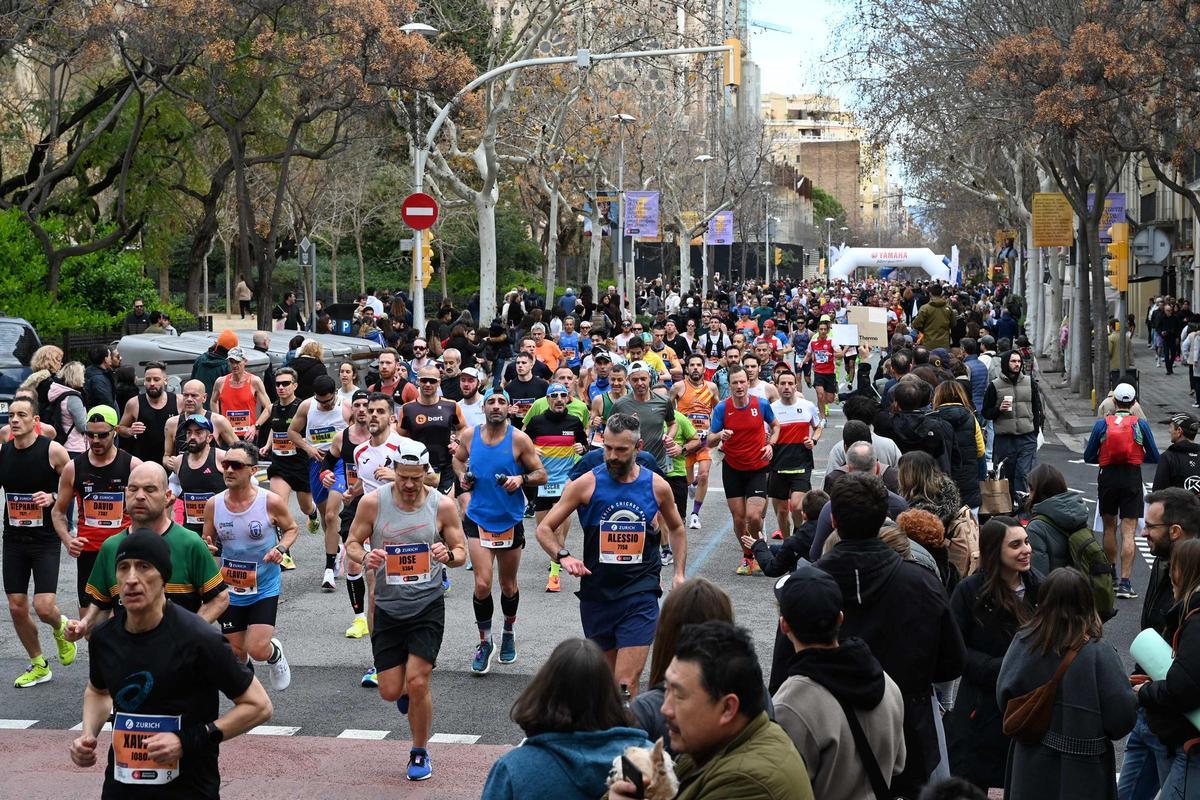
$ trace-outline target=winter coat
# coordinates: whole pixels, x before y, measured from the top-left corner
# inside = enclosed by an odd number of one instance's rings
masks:
[[[310,398],[314,395],[313,385],[316,378],[327,374],[324,364],[312,356],[299,356],[288,365],[297,372],[297,380],[296,397],[302,400]]]
[[[892,430],[890,435],[902,453],[906,453],[916,450],[926,452],[936,460],[941,471],[949,475],[952,469],[953,453],[955,446],[954,431],[948,423],[935,414],[921,411],[899,411],[892,416],[891,423]]]
[[[973,508],[981,506],[981,493],[979,485],[979,457],[983,455],[983,438],[974,414],[962,404],[950,403],[940,406],[934,413],[951,427],[954,440],[954,447],[950,453],[951,469],[949,473],[959,491],[962,503]]]
[[[652,741],[663,740],[665,749],[674,756],[676,754],[671,743],[669,731],[666,726],[666,721],[661,709],[665,698],[665,685],[661,683],[638,694],[630,703],[630,709],[638,726],[644,731]],[[766,715],[770,720],[775,721],[775,710],[771,695],[764,685],[763,690]]]
[[[987,386],[989,382],[988,373],[988,365],[977,356],[971,355],[964,358],[964,363],[967,367],[970,375],[971,395],[974,409],[977,413],[981,411]]]
[[[1153,732],[1171,752],[1191,739],[1200,736],[1200,731],[1186,718],[1185,713],[1200,708],[1200,622],[1194,614],[1189,620],[1186,615],[1200,608],[1200,592],[1192,595],[1187,606],[1181,601],[1173,606],[1169,615],[1168,627],[1163,633],[1164,640],[1175,645],[1175,657],[1164,679],[1150,682],[1142,687],[1138,694],[1138,704],[1145,710],[1147,723]]]
[[[831,503],[826,503],[818,517],[817,524],[812,544],[809,550],[809,560],[814,563],[823,556],[825,544],[834,529]],[[889,490],[887,518],[894,520],[904,511],[908,509],[908,505],[904,498]]]
[[[752,549],[755,559],[765,575],[769,577],[776,577],[788,574],[795,570],[800,559],[807,558],[814,539],[817,527],[817,520],[806,520],[803,524],[794,530],[792,534],[779,545],[778,553],[772,554],[769,542],[762,539],[756,540]]]
[[[675,766],[680,785],[676,800],[800,800],[813,800],[813,790],[803,761],[786,733],[763,712],[750,722],[743,731],[700,766],[688,755],[682,755]],[[544,796],[558,796],[552,793]]]
[[[1065,492],[1040,501],[1031,510],[1033,515],[1026,528],[1032,549],[1032,568],[1046,576],[1056,568],[1072,566],[1068,543],[1069,536],[1089,523],[1090,515],[1081,495],[1070,492]]]
[[[944,297],[933,297],[926,304],[922,305],[912,323],[911,327],[924,334],[922,344],[931,349],[940,348],[948,348],[950,344],[950,330],[956,315]]]
[[[204,385],[209,398],[208,402],[211,406],[214,383],[218,378],[230,372],[226,356],[228,352],[223,348],[215,345],[199,356],[194,360],[190,378],[200,380]]]
[[[47,395],[49,404],[61,403],[60,416],[61,429],[55,432],[61,435],[66,432],[66,438],[62,445],[73,455],[83,452],[88,449],[87,440],[84,434],[86,422],[86,410],[78,393],[66,385],[55,380],[50,383]]]
[[[994,361],[998,364],[999,376],[988,385],[981,414],[986,419],[993,420],[995,435],[1035,433],[1042,431],[1044,415],[1037,381],[1023,373],[1012,374],[1008,367],[1009,359],[1014,350],[1007,350]],[[1012,408],[1006,412],[1000,412],[1002,395],[997,386],[1003,387],[1004,394],[1015,396]],[[1023,397],[1028,396],[1028,408]]]
[[[503,754],[492,766],[483,789],[482,800],[542,800],[549,797],[595,800],[607,791],[606,779],[615,759],[628,747],[652,747],[642,730],[629,727],[617,727],[601,731],[538,734],[528,738],[519,746]]]
[[[966,662],[954,706],[944,719],[951,774],[964,778],[983,788],[1002,787],[1010,740],[1002,731],[1002,713],[996,702],[996,685],[1003,659],[1020,624],[1012,615],[979,600],[987,577],[982,572],[976,572],[959,583],[950,600],[951,609],[966,646]],[[1032,569],[1021,576],[1025,589],[1023,599],[1032,614],[1042,578]]]
[[[1118,653],[1107,640],[1090,640],[1082,648],[1068,669],[1058,690],[1048,735],[1066,736],[1078,740],[1090,740],[1102,753],[1094,756],[1068,756],[1042,742],[1031,745],[1014,742],[1009,752],[1005,782],[1006,800],[1103,800],[1116,798],[1115,761],[1111,740],[1122,738],[1132,730],[1136,717],[1136,699]],[[1034,652],[1030,646],[1028,632],[1017,635],[1004,658],[997,683],[997,704],[1004,709],[1011,699],[1025,694],[1050,681],[1064,654]]]
[[[852,636],[833,649],[806,649],[796,653],[788,665],[788,676],[775,695],[776,719],[790,738],[803,759],[816,795],[824,800],[854,800],[872,796],[871,786],[847,719],[839,700],[850,706],[863,730],[881,772],[888,781],[903,770],[906,757],[903,732],[903,700],[899,687],[883,670],[865,642]]]
[[[1200,494],[1200,446],[1193,440],[1181,439],[1160,452],[1160,460],[1157,466],[1152,487],[1153,492],[1170,487],[1184,488]]]
[[[85,407],[89,409],[99,405],[106,405],[112,407],[120,413],[122,409],[117,405],[114,376],[111,371],[102,366],[92,364],[85,367],[85,379],[82,394]]]

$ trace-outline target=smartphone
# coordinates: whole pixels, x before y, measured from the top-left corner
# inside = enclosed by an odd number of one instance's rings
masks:
[[[621,759],[622,765],[622,774],[623,778],[633,784],[635,788],[635,792],[634,797],[640,800],[645,797],[645,788],[644,779],[640,771],[627,756],[622,755]]]

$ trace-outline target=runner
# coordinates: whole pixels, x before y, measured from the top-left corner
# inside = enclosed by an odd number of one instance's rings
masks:
[[[609,376],[610,389],[598,395],[592,400],[589,418],[589,428],[592,432],[592,444],[597,447],[602,445],[605,422],[611,414],[614,403],[627,395],[628,391],[627,374],[626,366],[620,363],[611,365]]]
[[[227,359],[230,369],[229,374],[217,377],[213,391],[213,410],[227,418],[237,436],[245,441],[256,442],[257,432],[271,417],[272,404],[261,378],[246,371],[246,355],[240,347],[235,347],[228,351]]]
[[[126,505],[126,487],[132,469],[143,462],[116,447],[116,427],[119,420],[115,410],[108,406],[96,406],[87,412],[86,434],[89,442],[89,450],[74,457],[62,471],[52,518],[58,538],[65,542],[70,539],[67,509],[76,502],[77,534],[67,545],[69,555],[77,559],[77,592],[81,616],[91,602],[87,590],[87,583],[105,539],[130,525]]]
[[[493,570],[497,563],[504,623],[499,659],[502,664],[515,662],[517,654],[513,629],[519,605],[519,593],[516,579],[525,542],[521,488],[534,490],[547,482],[547,473],[529,436],[515,428],[510,419],[510,399],[505,391],[492,388],[485,393],[484,406],[487,423],[465,433],[454,455],[454,467],[461,483],[471,496],[463,524],[474,572],[473,606],[480,639],[472,663],[472,672],[483,675],[490,670],[496,647],[491,634],[494,605],[492,594]]]
[[[347,426],[344,407],[337,402],[336,385],[330,376],[321,374],[313,382],[313,396],[300,402],[289,426],[287,435],[293,446],[307,455],[307,484],[309,492],[316,505],[324,532],[325,564],[321,585],[322,592],[336,591],[337,560],[341,543],[339,515],[342,509],[342,496],[346,490],[344,468],[340,459],[331,459],[331,466],[326,467],[326,459],[332,443]]]
[[[290,685],[291,671],[278,639],[274,637],[281,581],[280,563],[297,537],[298,530],[285,501],[277,495],[258,486],[254,479],[258,461],[257,449],[249,442],[238,442],[226,452],[222,466],[226,489],[206,501],[204,512],[204,538],[218,549],[222,576],[229,589],[229,605],[219,618],[222,633],[241,662],[250,659],[266,664],[275,690],[282,691]]]
[[[748,391],[751,396],[761,398],[771,403],[779,400],[779,394],[776,388],[762,379],[760,374],[762,362],[757,354],[747,352],[742,358],[741,363],[746,372],[749,384]]]
[[[547,390],[548,409],[529,419],[525,427],[525,432],[533,442],[547,474],[547,482],[537,488],[536,519],[539,524],[550,509],[559,499],[573,465],[588,448],[586,430],[579,420],[568,411],[569,387],[561,383],[554,383]],[[545,591],[555,593],[560,591],[560,565],[552,561]],[[555,533],[565,540],[569,527],[569,517],[562,530]]]
[[[289,434],[301,402],[296,396],[298,377],[296,371],[289,367],[283,367],[276,371],[275,383],[278,400],[273,406],[268,424],[271,438],[260,450],[260,457],[271,457],[266,473],[271,491],[279,496],[287,503],[293,491],[297,494],[299,509],[308,517],[308,532],[315,533],[319,526],[317,511],[312,495],[308,472],[307,459],[302,455]],[[294,558],[289,553],[282,562],[282,567],[286,572],[295,568]]]
[[[631,696],[636,694],[658,618],[662,563],[660,553],[661,532],[651,525],[656,515],[660,514],[675,558],[672,588],[680,586],[685,579],[687,546],[683,523],[675,508],[668,481],[635,463],[642,436],[637,418],[618,412],[609,418],[604,447],[604,463],[567,485],[560,500],[537,527],[538,544],[571,575],[580,579],[580,615],[585,636],[604,649],[618,684]],[[583,531],[583,559],[573,557],[557,533],[577,508]]]
[[[742,536],[759,539],[766,507],[766,470],[772,460],[774,444],[779,438],[779,424],[769,403],[749,394],[749,382],[744,368],[736,366],[729,369],[731,396],[716,406],[712,417],[708,442],[710,448],[720,446],[724,455],[722,466],[722,481],[728,506],[733,518],[734,534],[743,553],[736,575],[762,574],[750,550],[742,544]],[[770,429],[769,437],[766,432],[768,425]]]
[[[187,453],[179,459],[178,482],[181,488],[180,494],[184,508],[184,526],[200,535],[204,533],[204,509],[208,500],[224,490],[226,484],[220,464],[224,458],[225,451],[217,449],[213,443],[213,426],[211,420],[198,413],[185,418],[183,428],[187,442]]]
[[[613,365],[613,358],[607,350],[594,350],[591,357],[593,366],[592,379],[587,386],[587,392],[589,405],[594,402],[597,398],[611,389],[610,372]]]
[[[57,647],[59,664],[69,666],[76,657],[75,645],[65,639],[66,618],[58,608],[56,600],[61,545],[70,547],[71,539],[56,535],[51,515],[55,492],[62,472],[70,461],[70,455],[63,446],[39,434],[37,410],[34,401],[20,396],[9,403],[9,426],[12,438],[0,445],[0,486],[5,496],[3,543],[3,583],[15,631],[30,660],[28,668],[13,681],[16,688],[27,688],[52,680],[52,673],[42,653],[37,626],[30,617],[29,584],[31,575],[34,583],[33,609],[38,618],[50,628]]]
[[[567,413],[579,420],[586,431],[590,420],[589,407],[578,395],[578,378],[569,367],[563,366],[554,371],[553,382],[566,387],[569,399],[566,409]],[[548,395],[536,399],[524,416],[522,422],[522,430],[527,429],[529,424],[533,417],[544,413],[549,407]]]
[[[416,399],[417,393],[416,388],[400,374],[399,369],[400,358],[399,353],[395,348],[389,347],[382,350],[378,358],[378,369],[379,379],[376,383],[366,386],[369,392],[381,392],[393,398],[394,408],[393,414],[398,417],[403,403]]]
[[[418,373],[419,394],[416,400],[404,404],[397,422],[397,429],[401,436],[415,440],[425,445],[429,452],[431,466],[437,477],[436,490],[451,497],[455,487],[455,476],[452,466],[453,450],[457,448],[457,440],[467,429],[464,417],[455,401],[438,398],[440,380],[438,368],[430,365],[421,368]]]
[[[462,528],[454,501],[425,486],[424,480],[429,468],[428,454],[422,444],[405,440],[395,455],[395,483],[362,497],[347,544],[348,557],[375,573],[372,649],[378,672],[379,695],[386,701],[395,701],[400,712],[409,716],[412,738],[407,777],[414,781],[427,780],[433,773],[427,749],[433,711],[429,680],[441,646],[445,623],[445,600],[437,573],[446,567],[461,566],[467,557]],[[363,549],[369,539],[371,550]]]
[[[332,442],[326,461],[327,470],[336,465],[331,462],[341,461],[347,490],[343,495],[343,507],[339,515],[339,535],[343,546],[348,536],[362,488],[354,455],[356,448],[371,439],[368,410],[369,393],[359,388],[348,401],[352,423]],[[354,619],[345,633],[346,638],[361,638],[370,632],[364,605],[366,594],[363,575],[361,567],[353,562],[343,561],[346,573],[346,584]]]
[[[803,521],[801,509],[804,495],[811,489],[812,471],[814,467],[813,451],[823,431],[825,422],[817,413],[816,405],[804,398],[798,388],[796,376],[789,371],[779,373],[777,384],[780,399],[770,405],[779,425],[779,433],[767,485],[767,496],[771,499],[779,526],[773,538],[788,539],[794,526],[798,527]]]
[[[694,351],[702,355],[705,360],[705,367],[704,380],[711,381],[717,370],[722,366],[721,358],[732,345],[732,340],[722,329],[720,318],[715,313],[708,319],[708,330],[697,339]]]
[[[687,453],[685,475],[688,480],[688,492],[693,500],[688,529],[701,529],[701,523],[699,514],[707,494],[712,455],[706,444],[712,412],[718,401],[718,391],[715,385],[704,377],[706,372],[705,359],[696,353],[687,359],[685,379],[672,387],[671,398],[675,403],[677,409],[687,417],[699,435],[700,446]]]
[[[629,383],[633,392],[614,403],[612,414],[631,414],[639,419],[643,446],[658,462],[663,473],[667,472],[670,466],[664,443],[674,437],[674,402],[667,397],[651,391],[652,368],[644,362],[636,361],[629,366]]]
[[[683,414],[676,409],[674,418],[675,424],[675,437],[666,443],[667,454],[671,460],[671,465],[666,475],[667,481],[671,488],[676,508],[682,520],[687,512],[687,503],[689,495],[689,483],[687,466],[689,457],[704,446],[695,425]],[[662,561],[665,566],[673,563],[673,553],[668,543],[662,543],[661,548]],[[656,519],[655,524],[661,527],[660,521]]]
[[[511,399],[510,420],[518,431],[523,428],[523,419],[537,399],[543,398],[549,385],[548,381],[533,375],[534,357],[524,351],[515,356],[516,377],[505,384],[506,395]]]
[[[828,316],[822,316],[818,325],[817,336],[811,339],[803,364],[813,364],[813,384],[816,389],[817,405],[821,418],[827,418],[827,405],[837,399],[836,364],[836,357],[842,354],[842,348],[835,348],[829,335],[830,323]]]
[[[123,410],[123,414],[117,427],[118,435],[129,440],[128,450],[142,461],[162,463],[165,451],[166,425],[169,419],[180,414],[182,407],[181,397],[166,391],[166,365],[158,360],[145,363],[143,382],[144,392],[128,400]]]
[[[119,585],[121,610],[116,618],[99,627],[90,640],[89,679],[84,692],[82,732],[70,745],[70,756],[76,767],[93,767],[97,760],[97,737],[112,714],[114,734],[105,774],[102,797],[152,796],[202,798],[219,798],[221,779],[218,766],[219,744],[266,722],[272,715],[271,701],[250,670],[237,660],[219,634],[191,613],[166,600],[164,588],[174,570],[170,547],[152,533],[142,532],[123,539],[121,549],[114,554]],[[218,690],[233,701],[233,708],[218,717]]]
[[[164,432],[164,452],[161,462],[171,473],[177,473],[181,455],[187,452],[186,443],[186,431],[178,425],[183,418],[198,414],[211,422],[216,445],[227,446],[238,440],[229,422],[223,415],[206,410],[207,397],[203,382],[196,380],[189,380],[182,385],[180,394],[181,402],[179,414],[167,420]]]
[[[462,370],[458,378],[463,396],[458,402],[460,413],[467,427],[472,428],[483,423],[485,419],[482,397],[479,390],[484,376],[478,369],[472,367]]]

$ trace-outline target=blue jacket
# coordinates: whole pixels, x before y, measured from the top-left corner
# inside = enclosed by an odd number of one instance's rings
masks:
[[[1002,338],[1008,338],[1014,341],[1015,347],[1015,338],[1020,334],[1020,329],[1017,320],[1007,313],[1003,313],[997,321],[995,325],[995,337],[997,341]]]
[[[1098,464],[1101,445],[1104,439],[1107,429],[1107,423],[1106,418],[1100,418],[1095,422],[1084,452],[1084,462],[1091,464]],[[1145,456],[1144,463],[1158,463],[1159,455],[1151,429],[1147,421],[1127,414],[1128,419],[1136,419],[1140,436],[1141,442]]]
[[[963,361],[969,371],[971,382],[971,393],[976,415],[981,414],[987,387],[989,383],[987,366],[975,355],[970,355]]]
[[[607,790],[606,780],[615,760],[629,747],[652,747],[643,730],[627,727],[618,727],[607,730],[575,733],[552,733],[535,735],[526,739],[523,744],[502,755],[491,767],[480,800],[598,800]]]

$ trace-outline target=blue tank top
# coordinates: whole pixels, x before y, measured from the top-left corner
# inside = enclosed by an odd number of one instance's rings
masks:
[[[653,472],[639,465],[639,474],[632,483],[618,483],[610,477],[606,466],[601,465],[592,470],[595,480],[595,488],[589,502],[579,508],[579,518],[584,531],[584,563],[592,574],[583,577],[577,595],[585,601],[612,601],[642,592],[661,594],[660,577],[661,568],[660,533],[651,526],[659,508],[653,489]]]
[[[490,532],[499,533],[514,527],[523,519],[526,500],[523,491],[508,492],[496,482],[495,474],[518,475],[524,473],[514,457],[512,443],[513,429],[510,423],[502,440],[494,445],[487,445],[483,438],[483,426],[476,426],[471,442],[471,450],[468,461],[468,469],[476,478],[467,509],[467,515],[478,527]]]

